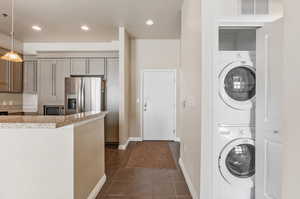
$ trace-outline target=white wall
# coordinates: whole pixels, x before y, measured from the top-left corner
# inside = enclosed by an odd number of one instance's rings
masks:
[[[202,118],[201,110],[202,96],[202,74],[201,76],[202,68],[202,47],[201,38],[202,34],[201,29],[201,6],[202,1],[198,0],[185,0],[182,7],[182,21],[181,44],[181,70],[180,95],[181,103],[185,102],[186,106],[185,107],[181,106],[180,120],[181,132],[180,131],[181,146],[180,153],[181,157],[181,161],[186,170],[186,177],[188,180],[191,193],[192,191],[193,198],[199,198],[200,192],[201,146],[201,133],[202,124],[201,126]]]
[[[0,181],[0,198],[3,199],[15,198],[32,199],[38,199],[42,198],[46,199],[61,198],[67,199],[70,198],[74,198],[74,189],[73,185],[74,181],[74,160],[73,151],[74,147],[73,138],[73,126],[71,125],[65,127],[54,129],[28,129],[24,128],[16,129],[0,129],[0,154],[1,158],[0,173],[1,176]]]
[[[299,88],[300,82],[299,76],[300,72],[300,61],[299,57],[300,31],[299,21],[300,15],[299,9],[300,5],[300,1],[290,0],[284,0],[284,5],[285,9],[284,14],[284,58],[285,58],[283,70],[283,126],[282,133],[284,138],[283,143],[284,143],[283,164],[283,182],[282,199],[297,199],[299,198],[300,160],[299,156],[300,146],[299,144],[300,138],[299,115],[300,111],[300,92]]]
[[[131,85],[130,116],[130,137],[141,137],[140,120],[140,105],[139,101],[140,97],[140,81],[141,71],[144,69],[176,69],[179,74],[180,58],[180,40],[169,40],[139,39],[135,39],[131,41],[131,76],[130,74],[131,81]]]

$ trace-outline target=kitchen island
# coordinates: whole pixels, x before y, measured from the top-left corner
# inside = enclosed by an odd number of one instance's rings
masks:
[[[84,199],[95,198],[97,194],[100,190],[106,179],[104,170],[105,165],[104,161],[104,118],[107,112],[88,112],[65,116],[0,116],[0,198],[3,199],[76,199]]]

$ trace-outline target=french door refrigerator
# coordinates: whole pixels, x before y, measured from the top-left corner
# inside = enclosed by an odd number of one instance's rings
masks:
[[[105,95],[105,83],[102,77],[95,77],[79,76],[74,77],[65,78],[65,114],[67,115],[84,112],[88,112],[95,111],[99,112],[104,110],[105,102],[104,103]]]

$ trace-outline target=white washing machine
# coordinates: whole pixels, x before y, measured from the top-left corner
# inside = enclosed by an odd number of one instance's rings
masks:
[[[218,58],[218,63],[215,69],[215,92],[216,104],[215,108],[216,116],[216,120],[218,124],[235,125],[237,124],[247,126],[253,126],[255,123],[255,106],[256,84],[255,56],[255,52],[243,51],[220,51]]]
[[[242,127],[236,126],[232,127],[226,126],[219,126],[218,130],[219,138],[216,149],[215,160],[215,165],[217,172],[215,173],[216,177],[215,177],[217,185],[217,194],[218,194],[216,198],[221,199],[254,199],[255,197],[254,187],[255,165],[255,128],[251,127]]]

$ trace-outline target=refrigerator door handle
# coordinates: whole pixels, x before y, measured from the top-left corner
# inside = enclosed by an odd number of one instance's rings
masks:
[[[80,112],[81,110],[81,84],[79,84],[78,87],[78,94],[77,92],[78,97],[78,101],[77,108],[76,112]]]
[[[83,112],[84,110],[84,92],[83,94],[84,90],[84,81],[82,78],[81,87],[81,103],[80,112]]]

